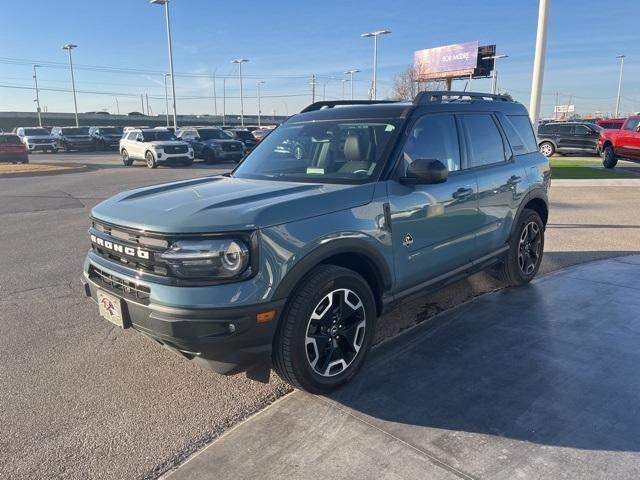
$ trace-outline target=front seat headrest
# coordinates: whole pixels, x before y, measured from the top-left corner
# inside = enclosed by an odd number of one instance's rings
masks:
[[[344,148],[344,156],[347,161],[358,162],[363,160],[362,142],[360,137],[356,135],[348,135],[345,141]]]

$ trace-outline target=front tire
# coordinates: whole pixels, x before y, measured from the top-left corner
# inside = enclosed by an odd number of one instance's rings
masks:
[[[509,242],[509,249],[497,272],[497,277],[509,286],[516,286],[523,285],[531,281],[537,273],[541,264],[544,248],[544,225],[540,216],[536,211],[529,209],[524,209],[518,220],[518,223]]]
[[[145,155],[145,159],[147,167],[151,169],[154,169],[158,167],[157,162],[152,152],[148,151]]]
[[[609,145],[604,148],[602,157],[603,163],[604,168],[611,169],[615,167],[617,163],[618,159],[612,146]]]
[[[548,158],[552,156],[555,152],[555,146],[550,142],[542,142],[539,146],[539,148],[540,152]]]
[[[131,166],[133,162],[133,161],[129,156],[128,151],[125,149],[124,148],[121,152],[121,157],[122,161],[125,166]]]
[[[273,366],[280,377],[294,387],[316,394],[326,394],[348,382],[359,370],[363,364],[374,337],[375,331],[376,310],[373,294],[367,282],[357,273],[348,269],[331,265],[320,265],[302,280],[290,298],[277,331],[273,348]]]

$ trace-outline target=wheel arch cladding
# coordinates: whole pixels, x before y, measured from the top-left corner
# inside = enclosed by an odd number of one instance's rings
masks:
[[[367,244],[354,240],[338,240],[317,248],[299,261],[286,275],[276,290],[273,299],[287,298],[305,276],[319,265],[334,265],[350,269],[361,275],[369,285],[373,293],[376,305],[377,314],[382,313],[382,294],[391,288],[392,281],[391,272],[382,254]]]

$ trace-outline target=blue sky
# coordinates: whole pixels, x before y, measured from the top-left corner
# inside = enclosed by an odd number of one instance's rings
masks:
[[[537,18],[537,0],[487,0],[438,2],[423,0],[302,1],[286,0],[227,2],[211,0],[171,0],[175,72],[191,76],[176,76],[178,113],[214,113],[212,73],[216,74],[217,112],[222,113],[222,77],[226,76],[227,113],[239,113],[238,82],[231,60],[240,57],[251,60],[242,68],[245,75],[245,113],[256,113],[256,81],[263,80],[262,113],[293,114],[311,101],[309,75],[318,74],[317,98],[341,99],[343,71],[354,68],[361,70],[354,83],[356,97],[365,98],[372,73],[372,39],[359,38],[361,33],[384,28],[394,32],[380,40],[378,97],[390,93],[393,76],[411,64],[414,50],[461,42],[479,40],[481,44],[497,43],[498,51],[510,55],[499,64],[499,88],[528,105]],[[16,8],[16,13],[0,17],[0,110],[33,110],[34,92],[23,88],[33,86],[31,63],[36,61],[45,63],[38,71],[42,105],[50,111],[73,111],[71,94],[60,90],[71,89],[66,54],[60,47],[68,42],[80,45],[73,53],[78,91],[78,111],[108,110],[125,112],[141,109],[139,95],[148,93],[153,113],[165,112],[163,78],[159,72],[168,70],[164,9],[142,0],[112,0],[105,2],[58,0],[31,0],[20,7],[8,0],[1,0],[3,13]],[[622,107],[623,112],[640,112],[640,36],[637,32],[640,4],[637,0],[607,2],[592,0],[552,0],[542,116],[550,116],[557,91],[563,104],[572,96],[578,112],[610,112],[614,109],[619,67],[616,54],[626,54]],[[474,80],[472,90],[489,91],[490,80]],[[134,72],[90,70],[86,66],[112,67],[138,70]],[[465,87],[462,81],[453,87]]]

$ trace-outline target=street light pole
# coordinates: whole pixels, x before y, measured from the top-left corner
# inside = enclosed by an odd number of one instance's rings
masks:
[[[374,37],[374,53],[373,72],[372,95],[372,99],[375,100],[377,99],[377,75],[378,53],[378,37],[381,35],[390,34],[391,32],[387,30],[378,30],[380,31],[369,32],[361,34],[361,37]]]
[[[165,9],[166,24],[167,36],[169,59],[172,93],[173,117],[174,129],[177,130],[177,116],[175,84],[172,41],[170,23],[169,0],[150,0],[150,4],[164,5]]]
[[[39,126],[42,127],[41,112],[41,110],[39,98],[39,93],[36,68],[40,66],[41,65],[35,64],[33,66],[33,79],[34,77],[36,95],[37,113]]]
[[[244,120],[243,97],[243,92],[242,69],[242,64],[249,61],[248,59],[236,59],[230,63],[238,64],[239,70],[238,70],[240,89],[240,112],[241,126],[244,126]]]
[[[74,108],[76,127],[80,126],[79,125],[78,115],[77,108],[77,104],[74,75],[72,59],[72,55],[71,53],[72,49],[77,47],[77,45],[71,44],[64,44],[63,49],[68,51],[70,69],[71,75],[74,104]]]
[[[258,117],[258,127],[261,127],[261,102],[260,89],[260,85],[266,83],[263,81],[258,81],[257,84],[257,97]]]
[[[492,83],[492,94],[497,94],[497,78],[498,74],[497,65],[497,59],[508,58],[508,55],[501,54],[499,55],[490,56],[486,57],[483,57],[483,60],[493,60]]]
[[[619,114],[620,101],[621,97],[621,89],[623,77],[623,71],[624,61],[625,55],[621,54],[622,55],[618,55],[615,57],[620,59],[620,68],[619,81],[615,113],[615,118],[618,118]]]
[[[537,29],[536,44],[530,102],[529,113],[531,121],[536,130],[540,113],[540,108],[546,51],[548,18],[549,10],[549,0],[539,0],[538,24]]]
[[[351,100],[355,99],[354,98],[354,89],[353,76],[355,73],[359,73],[360,71],[356,69],[352,69],[354,70],[347,71],[343,73],[350,75],[350,87],[351,93],[350,91]]]
[[[168,98],[167,81],[167,77],[170,75],[166,73],[164,75],[163,73],[164,80],[165,100],[165,106],[166,126],[168,127],[170,126],[169,117],[169,103]]]

